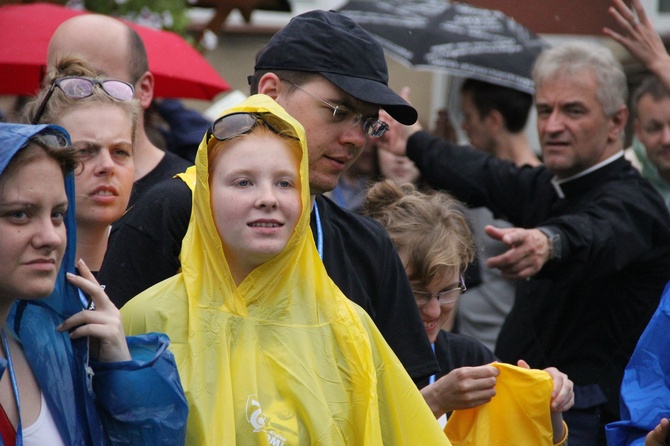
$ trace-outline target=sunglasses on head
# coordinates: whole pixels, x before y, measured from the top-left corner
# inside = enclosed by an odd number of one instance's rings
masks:
[[[75,99],[82,99],[92,95],[96,85],[100,86],[104,92],[114,99],[121,101],[126,101],[131,100],[134,96],[134,87],[130,84],[126,82],[114,79],[101,80],[88,77],[62,77],[55,79],[40,105],[32,120],[32,124],[37,124],[45,111],[46,106],[56,87],[60,89],[67,97]]]
[[[215,138],[219,141],[226,141],[251,132],[253,128],[260,123],[264,124],[268,128],[276,134],[283,135],[297,140],[298,138],[294,131],[281,119],[270,113],[255,113],[239,112],[220,117],[212,123],[209,132]]]
[[[29,139],[33,142],[36,142],[45,146],[57,148],[65,148],[70,146],[69,142],[65,135],[61,132],[56,130],[50,129],[46,129]]]

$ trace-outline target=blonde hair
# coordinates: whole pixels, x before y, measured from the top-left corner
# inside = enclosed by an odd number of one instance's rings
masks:
[[[410,280],[422,286],[428,286],[434,279],[457,269],[461,274],[474,258],[475,251],[473,235],[466,217],[463,204],[445,192],[434,191],[420,192],[411,184],[397,185],[389,179],[372,185],[367,194],[365,213],[382,224],[388,232],[398,251],[405,253],[407,262],[405,266]]]

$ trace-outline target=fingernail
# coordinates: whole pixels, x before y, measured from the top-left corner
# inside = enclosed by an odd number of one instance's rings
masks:
[[[58,332],[62,332],[63,331],[62,324],[59,324],[56,328],[56,329]]]

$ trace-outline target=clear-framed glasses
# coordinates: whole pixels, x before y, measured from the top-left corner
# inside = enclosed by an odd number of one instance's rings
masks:
[[[88,77],[63,77],[55,79],[40,105],[32,120],[32,124],[37,124],[42,116],[49,100],[53,94],[55,88],[59,88],[67,97],[75,99],[82,99],[92,95],[96,85],[100,86],[104,92],[114,99],[121,101],[126,101],[131,100],[134,96],[134,87],[130,84],[121,80],[111,79],[101,80]]]
[[[363,130],[366,137],[382,137],[389,128],[388,124],[376,118],[372,117],[365,118],[360,114],[353,111],[341,105],[335,105],[315,95],[295,84],[287,81],[289,83],[294,87],[322,103],[331,109],[333,113],[333,116],[346,121],[347,116],[351,116],[351,126],[356,127],[362,125]]]
[[[453,288],[441,291],[435,294],[424,291],[412,290],[418,306],[421,307],[429,303],[433,297],[437,298],[440,306],[448,305],[456,302],[459,298],[467,289],[462,274],[459,278],[459,282],[457,286]]]
[[[260,122],[274,132],[294,139],[299,139],[291,127],[281,119],[270,113],[254,113],[241,112],[234,113],[220,117],[212,123],[208,133],[219,141],[226,141],[248,133]]]

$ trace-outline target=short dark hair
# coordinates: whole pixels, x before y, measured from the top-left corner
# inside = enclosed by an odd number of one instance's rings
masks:
[[[256,70],[252,76],[249,76],[248,80],[250,85],[250,95],[258,94],[258,90],[260,79],[267,73],[274,73],[282,80],[294,85],[300,86],[303,85],[319,75],[318,73],[310,72],[286,70]]]
[[[148,58],[145,46],[139,34],[131,27],[127,26],[129,37],[129,46],[130,58],[128,62],[128,66],[130,79],[130,82],[134,85],[149,68]]]
[[[658,77],[654,75],[646,76],[641,84],[636,89],[633,94],[632,103],[636,116],[637,114],[638,104],[641,98],[649,93],[654,101],[658,101],[665,98],[670,98],[670,91],[666,88]]]
[[[507,130],[513,133],[517,133],[525,129],[533,99],[530,94],[506,87],[496,85],[475,79],[469,78],[464,81],[461,88],[462,93],[467,92],[471,94],[473,102],[478,111],[481,116],[485,116],[494,110],[500,112],[504,119]]]

